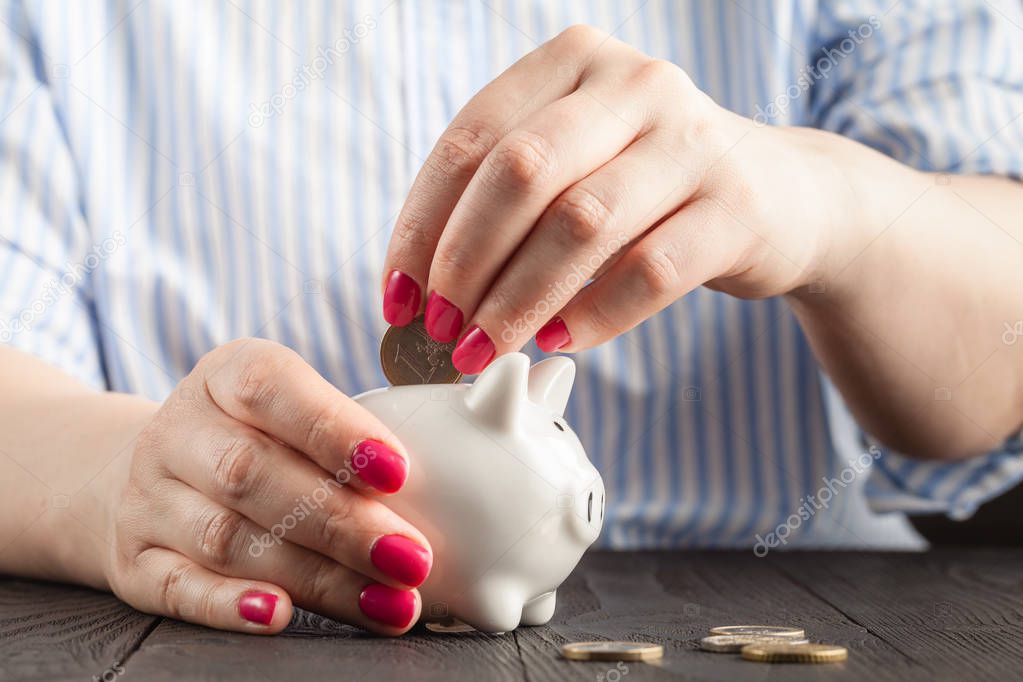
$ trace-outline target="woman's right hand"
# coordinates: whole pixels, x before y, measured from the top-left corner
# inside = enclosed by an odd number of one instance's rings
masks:
[[[418,619],[422,602],[415,588],[425,580],[433,560],[429,544],[420,532],[376,499],[376,495],[398,491],[409,471],[405,452],[391,432],[366,410],[332,386],[290,349],[266,340],[244,339],[221,346],[204,356],[157,412],[137,440],[124,492],[111,514],[112,549],[106,570],[109,585],[120,598],[139,609],[221,629],[271,635],[287,627],[294,605],[385,635],[400,635]]]

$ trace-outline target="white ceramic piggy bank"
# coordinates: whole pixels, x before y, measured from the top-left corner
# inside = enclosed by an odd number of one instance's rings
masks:
[[[471,384],[398,386],[370,391],[355,398],[391,428],[410,453],[410,474],[401,492],[380,499],[423,532],[433,546],[434,562],[430,576],[420,588],[424,620],[453,617],[488,633],[510,631],[520,625],[544,625],[554,614],[555,591],[600,533],[604,508],[604,486],[576,436],[562,418],[575,375],[575,363],[566,357],[549,358],[530,368],[528,356],[513,352],[497,359]]]

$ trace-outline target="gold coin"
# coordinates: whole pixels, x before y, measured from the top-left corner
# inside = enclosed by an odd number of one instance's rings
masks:
[[[745,645],[741,651],[742,658],[749,661],[766,662],[817,663],[828,663],[845,661],[848,656],[847,649],[838,645],[822,644],[763,643]]]
[[[597,641],[595,642],[576,642],[563,645],[561,654],[566,658],[571,660],[598,661],[647,661],[659,659],[663,656],[663,646],[647,642],[607,641]]]
[[[703,650],[718,653],[739,653],[744,646],[751,644],[785,643],[792,644],[806,644],[809,640],[785,637],[758,635],[711,635],[700,640],[700,645]]]
[[[456,383],[463,377],[452,365],[452,352],[456,343],[440,343],[431,338],[425,329],[422,315],[403,327],[389,327],[381,342],[380,357],[383,371],[390,384],[395,386],[409,385]]]
[[[430,621],[425,623],[426,629],[435,633],[452,634],[457,633],[476,632],[475,628],[453,617],[450,617],[445,619],[437,621]]]
[[[777,637],[786,637],[790,638],[801,639],[806,637],[804,629],[784,626],[762,625],[735,625],[733,626],[719,626],[711,628],[710,633],[716,635],[751,635]]]

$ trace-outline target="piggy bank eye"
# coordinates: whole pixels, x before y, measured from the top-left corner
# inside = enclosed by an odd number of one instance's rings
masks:
[[[563,432],[565,431],[565,427],[561,425],[562,424],[558,421],[556,419],[553,423],[559,430]]]

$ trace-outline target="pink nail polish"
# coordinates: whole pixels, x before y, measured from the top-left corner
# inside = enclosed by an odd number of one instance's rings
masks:
[[[272,621],[278,599],[277,595],[269,593],[252,591],[244,594],[239,601],[238,608],[239,614],[247,621],[263,625],[269,625]]]
[[[364,588],[359,598],[359,606],[363,613],[372,620],[398,628],[406,628],[415,616],[416,600],[414,592],[396,589],[377,583],[373,583]]]
[[[541,350],[548,353],[553,352],[567,345],[571,342],[571,336],[564,321],[559,317],[555,317],[546,323],[536,334],[536,343]]]
[[[388,278],[383,298],[383,314],[385,319],[390,325],[403,326],[412,321],[418,311],[421,299],[421,291],[419,286],[411,277],[395,269]]]
[[[452,361],[457,370],[464,374],[478,374],[489,364],[494,357],[496,352],[495,345],[486,333],[479,327],[474,325],[462,338],[455,347],[452,356]]]
[[[423,547],[409,538],[396,534],[381,536],[374,543],[370,552],[371,561],[381,572],[411,587],[416,587],[422,584],[428,576],[431,566],[431,557],[429,552]]]
[[[402,486],[407,478],[408,466],[405,458],[381,442],[367,438],[356,445],[350,460],[352,468],[364,482],[384,493],[393,493],[398,491]]]
[[[425,313],[425,327],[427,331],[434,340],[444,343],[450,342],[456,338],[463,325],[463,315],[461,310],[447,299],[435,292],[431,292],[428,298]]]

